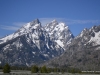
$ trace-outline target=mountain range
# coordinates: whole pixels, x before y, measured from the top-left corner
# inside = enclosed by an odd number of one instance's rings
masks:
[[[38,19],[37,19],[33,21],[28,23],[27,24],[23,26],[14,33],[5,37],[0,39],[0,60],[1,64],[8,63],[10,63],[12,65],[25,65],[30,66],[30,65],[43,63],[43,62],[60,55],[65,51],[65,46],[70,43],[74,36],[73,35],[68,28],[68,26],[67,26],[63,23],[59,23],[55,20],[54,20],[46,25],[44,26],[43,27]],[[65,35],[66,34],[68,35]]]
[[[65,52],[61,55],[60,56],[53,59],[45,63],[45,65],[53,67],[58,67],[56,66],[63,67],[68,67],[79,68],[81,70],[87,70],[96,71],[100,70],[100,25],[98,26],[93,26],[92,28],[88,29],[85,28],[79,35],[75,37],[67,47]]]
[[[74,36],[68,27],[65,23],[61,22],[60,23],[55,20],[52,21],[44,26],[45,25],[41,25],[41,22],[37,19],[33,20],[35,21],[30,22],[23,26],[14,33],[5,37],[0,39],[0,62],[1,64],[8,63],[11,65],[23,65],[30,66],[35,64],[40,65],[38,64],[46,65],[50,67],[55,67],[59,66],[60,67],[65,66],[70,67],[74,67],[78,68],[82,70],[96,70],[100,69],[100,31],[100,26],[93,26],[93,27],[89,29],[85,28],[78,36],[74,37]]]

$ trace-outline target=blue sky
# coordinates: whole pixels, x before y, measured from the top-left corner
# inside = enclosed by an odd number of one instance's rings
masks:
[[[79,34],[84,28],[90,28],[94,25],[100,25],[100,0],[0,0],[0,37],[2,37],[6,35],[8,35],[14,32],[23,25],[37,18],[39,18],[42,23],[42,24],[46,24],[48,22],[53,21],[51,20],[55,19],[60,22],[65,22],[69,27],[72,32],[75,36]]]

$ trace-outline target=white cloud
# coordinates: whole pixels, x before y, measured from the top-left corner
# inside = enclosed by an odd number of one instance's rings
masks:
[[[14,22],[13,25],[20,27],[26,24],[25,22]]]
[[[57,20],[59,22],[64,22],[64,18],[39,18],[39,19],[43,26],[47,24],[48,23],[49,23],[54,20]]]
[[[69,20],[71,19],[65,21],[67,22],[65,23],[70,24],[84,24],[93,23],[91,24],[96,23],[100,23],[100,20]]]
[[[12,25],[0,25],[0,28],[6,30],[13,30],[13,31],[17,30],[21,27],[27,23],[21,22],[14,22],[16,23],[12,23]]]
[[[48,23],[49,23],[53,20],[55,19],[53,18],[39,18],[39,19],[43,26],[47,24]]]
[[[63,18],[39,18],[39,19],[42,24],[42,26],[47,25],[45,24],[49,23],[55,19],[56,20],[59,22],[63,22],[67,24],[65,25],[71,25],[78,24],[82,25],[80,24],[89,24],[87,23],[95,24],[99,23],[100,25],[100,20],[76,20]],[[12,30],[15,31],[19,29],[21,27],[27,23],[24,22],[15,22],[10,25],[0,25],[0,29],[8,30]]]
[[[20,27],[12,26],[6,26],[0,25],[1,27],[0,26],[1,29],[10,30],[16,30]]]
[[[74,24],[72,25],[77,24],[85,24],[92,23],[93,24],[100,23],[100,20],[76,20],[63,18],[39,18],[41,23],[43,24],[41,25],[44,25],[51,22],[51,21],[55,19],[59,22],[63,22],[67,24],[67,25],[71,25]]]

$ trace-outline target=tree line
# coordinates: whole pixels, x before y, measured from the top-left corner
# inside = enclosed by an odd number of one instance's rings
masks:
[[[12,69],[13,70],[28,70],[32,72],[30,73],[47,73],[56,72],[60,72],[65,73],[63,72],[76,73],[81,73],[81,70],[80,70],[76,68],[67,68],[69,67],[65,68],[61,67],[61,68],[54,67],[54,68],[47,67],[45,66],[39,67],[36,65],[34,65],[30,67],[26,67],[24,66],[22,67],[10,66],[8,63],[6,64],[2,67],[1,65],[0,68],[1,70],[2,68],[3,73],[10,73]]]
[[[39,67],[35,65],[33,67],[32,65],[31,72],[34,73],[47,73],[56,72],[60,72],[65,73],[63,72],[76,73],[81,73],[81,70],[80,70],[76,68],[56,68],[58,67],[53,68],[49,68],[45,66],[41,67]]]

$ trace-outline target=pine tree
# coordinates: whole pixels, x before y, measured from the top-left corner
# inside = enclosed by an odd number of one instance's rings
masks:
[[[11,72],[10,69],[10,65],[8,63],[4,65],[6,66],[3,67],[3,73],[10,73]]]
[[[51,68],[47,68],[47,72],[50,73],[51,72]]]
[[[31,69],[32,74],[33,73],[37,73],[39,71],[38,66],[34,65]]]
[[[58,72],[58,68],[54,68],[54,72]]]
[[[41,73],[47,73],[47,69],[46,66],[42,66],[44,67],[41,67]]]

